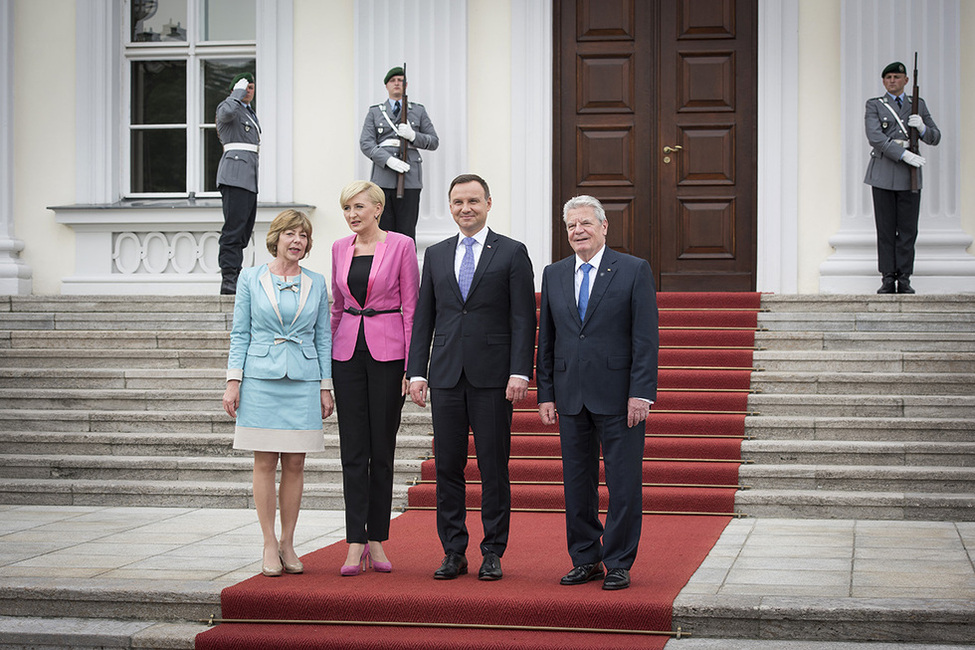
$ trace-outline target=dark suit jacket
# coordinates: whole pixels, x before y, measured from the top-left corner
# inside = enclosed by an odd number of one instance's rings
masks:
[[[536,321],[533,273],[529,255],[524,244],[489,230],[466,301],[462,300],[454,269],[455,254],[459,236],[451,237],[428,248],[425,253],[419,295],[414,319],[407,374],[411,377],[426,376],[430,388],[451,388],[457,384],[463,372],[470,383],[477,388],[504,388],[513,373],[531,377]]]
[[[607,247],[593,285],[584,322],[579,319],[574,288],[574,255],[546,267],[543,273],[539,326],[537,370],[538,403],[555,402],[558,410],[567,415],[578,414],[584,406],[591,412],[604,415],[626,414],[628,397],[656,400],[658,345],[658,314],[654,284],[649,264],[644,260],[617,252]]]

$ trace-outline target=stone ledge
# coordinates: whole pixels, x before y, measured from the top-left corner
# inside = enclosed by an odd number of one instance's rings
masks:
[[[966,643],[975,638],[975,600],[831,598],[804,598],[769,596],[706,596],[682,594],[674,602],[673,622],[697,637],[706,636],[761,639],[807,639],[829,641],[839,638],[849,641],[880,641],[889,640],[919,643]]]

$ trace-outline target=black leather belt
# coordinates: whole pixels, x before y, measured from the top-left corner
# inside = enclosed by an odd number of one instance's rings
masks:
[[[344,311],[353,315],[368,317],[371,317],[379,314],[398,313],[402,310],[399,308],[387,310],[376,310],[372,308],[360,309],[362,310],[352,307],[347,307]]]

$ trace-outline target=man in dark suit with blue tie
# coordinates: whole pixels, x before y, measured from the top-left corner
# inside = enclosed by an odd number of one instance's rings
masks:
[[[603,206],[592,196],[579,196],[569,200],[562,211],[569,241],[576,254],[548,266],[543,273],[539,321],[537,372],[539,414],[544,424],[559,423],[566,511],[567,544],[574,568],[560,580],[562,585],[577,585],[603,578],[603,590],[623,589],[631,585],[629,572],[636,555],[642,525],[642,474],[645,422],[657,392],[658,316],[653,278],[648,261],[614,251],[605,245],[608,224]],[[599,462],[601,445],[610,500],[604,528],[599,519]]]
[[[508,470],[512,404],[525,397],[532,372],[536,319],[533,271],[525,244],[498,234],[485,227],[492,200],[487,183],[477,175],[465,174],[453,179],[448,192],[451,213],[461,232],[426,249],[408,359],[411,399],[422,408],[426,403],[428,385],[431,392],[437,489],[437,528],[446,556],[434,575],[435,579],[452,579],[467,572],[466,485],[464,475],[468,454],[468,433],[473,432],[478,467],[481,478],[481,513],[484,535],[480,548],[483,558],[478,578],[485,581],[502,578],[501,559],[508,541],[511,502]]]

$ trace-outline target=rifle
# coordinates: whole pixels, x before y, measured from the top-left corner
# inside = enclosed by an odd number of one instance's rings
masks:
[[[407,123],[408,113],[408,98],[405,91],[406,85],[406,64],[404,61],[403,68],[403,82],[404,90],[401,102],[401,109],[399,123],[402,124]],[[396,198],[400,199],[403,198],[405,191],[405,173],[400,173],[398,177],[396,191]],[[404,162],[408,162],[408,140],[400,137],[399,156]]]
[[[912,104],[911,115],[918,114],[919,106],[919,94],[917,62],[917,52],[915,52],[913,75]],[[910,126],[909,133],[909,150],[915,154],[919,154],[918,140],[919,134],[918,129]],[[918,168],[911,166],[910,170],[911,190],[914,193],[919,193]]]

